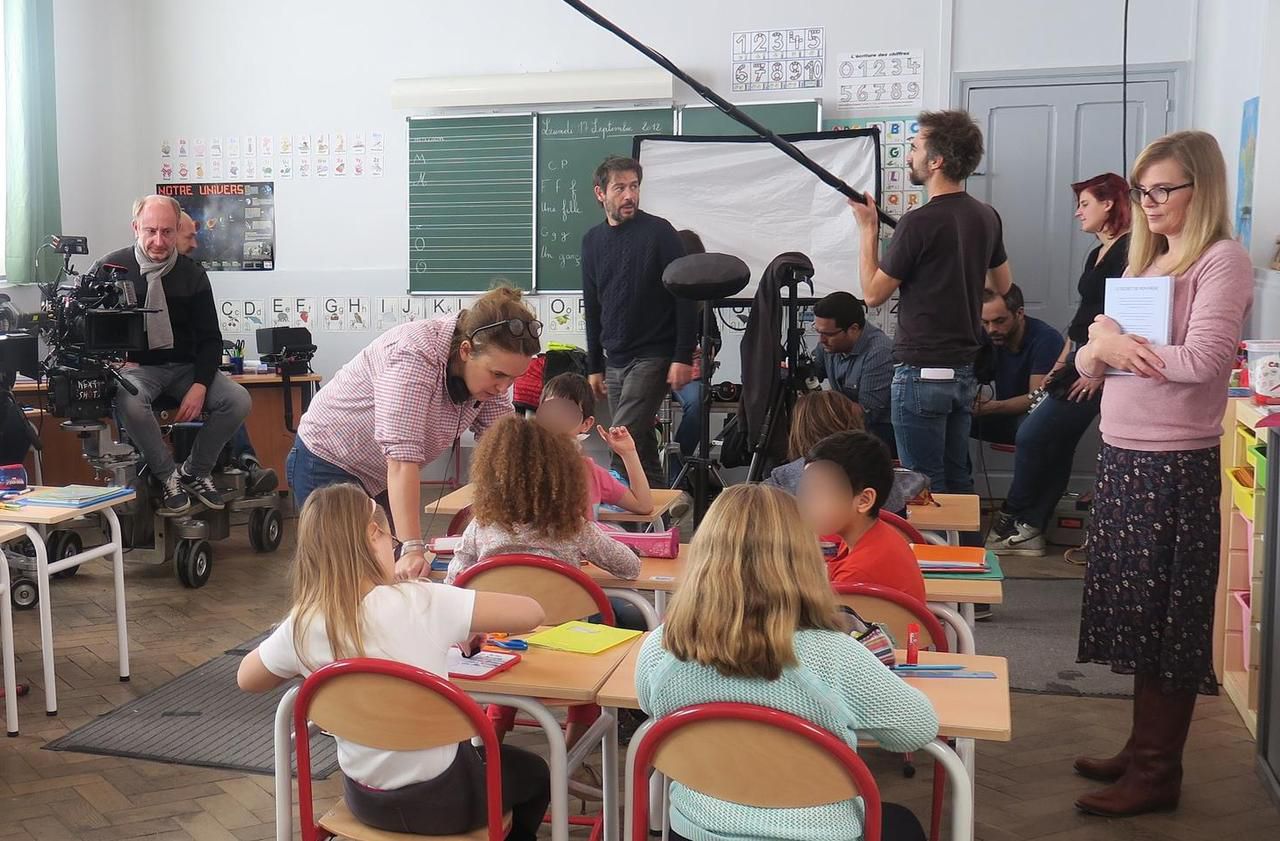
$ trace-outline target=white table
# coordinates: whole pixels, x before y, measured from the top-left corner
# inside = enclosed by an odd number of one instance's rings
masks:
[[[21,526],[35,549],[37,569],[36,573],[46,712],[50,717],[57,714],[56,685],[50,595],[50,575],[99,558],[110,558],[113,567],[120,681],[129,681],[129,666],[123,564],[122,533],[114,507],[136,500],[135,492],[130,492],[106,501],[80,508],[29,505],[13,509],[0,509],[0,522]],[[51,527],[94,513],[101,514],[109,525],[110,539],[108,543],[50,562],[45,540],[37,526]]]
[[[17,715],[17,690],[10,590],[10,575],[7,560],[0,558],[0,658],[3,662],[3,684],[5,696],[6,733],[10,737],[15,737],[19,735]],[[0,545],[22,538],[26,533],[21,526],[4,522],[0,527]]]

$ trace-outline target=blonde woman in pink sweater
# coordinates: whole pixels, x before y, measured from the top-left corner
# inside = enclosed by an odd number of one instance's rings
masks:
[[[1075,362],[1082,376],[1092,378],[1125,371],[1108,379],[1101,406],[1102,448],[1090,531],[1078,661],[1109,664],[1114,672],[1135,675],[1133,727],[1128,743],[1114,758],[1077,758],[1074,769],[1081,775],[1113,784],[1078,799],[1077,808],[1103,816],[1125,816],[1176,808],[1180,796],[1183,750],[1198,693],[1217,694],[1211,638],[1219,560],[1220,440],[1228,377],[1253,292],[1252,267],[1246,251],[1230,237],[1225,166],[1217,141],[1205,132],[1180,132],[1155,140],[1138,157],[1129,182],[1136,207],[1127,276],[1174,276],[1171,344],[1160,347],[1123,332],[1114,320],[1098,315]]]

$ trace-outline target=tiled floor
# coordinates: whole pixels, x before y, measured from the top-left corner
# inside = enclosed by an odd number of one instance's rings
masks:
[[[53,583],[60,713],[56,719],[43,716],[36,612],[15,615],[20,677],[38,685],[20,704],[22,737],[0,740],[0,841],[110,840],[139,838],[255,841],[275,836],[270,779],[245,774],[41,750],[44,743],[247,639],[276,621],[286,601],[290,537],[275,556],[254,555],[242,533],[215,545],[216,559],[211,583],[197,592],[180,588],[167,567],[131,566],[127,573],[133,682],[118,683],[108,567],[94,563],[70,580]],[[978,837],[987,841],[1106,839],[1280,838],[1280,816],[1254,775],[1251,740],[1225,697],[1201,701],[1187,754],[1187,784],[1182,809],[1168,816],[1109,821],[1079,815],[1070,803],[1091,784],[1071,774],[1069,759],[1079,751],[1110,750],[1123,741],[1129,710],[1124,702],[1017,694],[1013,699],[1015,739],[1007,744],[979,743],[977,801]],[[886,798],[907,804],[926,817],[930,790],[927,768],[910,781],[902,779],[899,760],[885,756],[874,761]],[[321,795],[335,795],[334,780],[320,785]],[[535,736],[520,734],[515,744],[536,745]]]

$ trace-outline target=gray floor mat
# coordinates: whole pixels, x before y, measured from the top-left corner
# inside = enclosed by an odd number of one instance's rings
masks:
[[[1047,694],[1098,697],[1128,697],[1132,695],[1133,676],[1115,674],[1105,665],[1076,663],[1083,580],[1052,580],[1006,579],[1003,584],[1004,602],[993,606],[993,619],[975,624],[975,640],[978,653],[1005,657],[1009,660],[1010,681],[1012,689]]]
[[[224,652],[226,655],[236,655],[243,656],[255,650],[272,632],[274,628],[266,631]]]
[[[46,749],[132,758],[266,774],[273,774],[273,725],[276,707],[291,683],[260,696],[239,691],[235,677],[241,656],[223,655],[171,681],[141,698],[130,702],[68,734],[45,745]],[[323,780],[337,770],[336,747],[332,738],[318,734],[311,740],[313,777]]]

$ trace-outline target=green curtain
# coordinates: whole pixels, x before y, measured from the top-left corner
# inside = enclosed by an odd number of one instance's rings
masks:
[[[4,0],[4,76],[7,180],[4,270],[9,282],[24,283],[51,280],[51,276],[37,276],[34,261],[37,249],[49,235],[60,233],[60,199],[58,178],[52,0]],[[47,260],[40,274],[56,274],[57,260]]]

